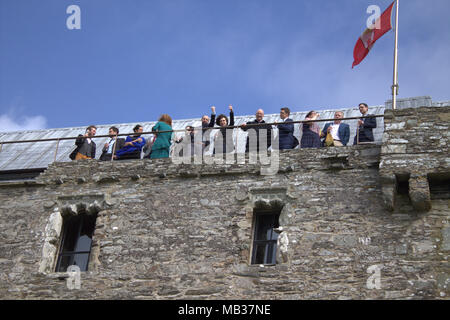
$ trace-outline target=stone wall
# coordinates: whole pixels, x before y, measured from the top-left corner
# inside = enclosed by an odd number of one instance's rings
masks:
[[[170,160],[134,160],[110,163],[93,160],[53,164],[34,182],[0,183],[0,298],[5,299],[315,299],[448,299],[450,272],[448,257],[450,246],[449,199],[430,197],[428,211],[419,210],[407,196],[398,196],[396,204],[391,206],[386,201],[389,175],[398,173],[391,161],[400,159],[387,142],[398,145],[406,145],[406,155],[419,152],[399,127],[405,122],[397,112],[387,111],[388,121],[384,146],[367,145],[322,149],[306,149],[280,152],[280,169],[272,176],[259,164],[174,165]],[[87,211],[98,214],[88,272],[81,272],[81,288],[70,290],[66,282],[67,274],[53,272],[63,216]],[[272,266],[250,265],[254,210],[282,208],[279,222],[282,230],[277,264]],[[436,145],[434,151],[436,158],[444,148]],[[423,122],[410,122],[411,127],[419,128]],[[441,118],[436,116],[435,128]],[[441,136],[448,140],[443,130]]]
[[[384,200],[388,209],[393,211],[396,204],[396,189],[399,182],[403,180],[407,181],[409,185],[409,194],[412,204],[417,211],[428,211],[431,207],[431,198],[429,184],[431,178],[449,180],[450,166],[449,147],[450,133],[449,129],[450,117],[450,108],[432,107],[422,107],[393,111],[388,109],[385,113],[385,129],[381,153],[380,172],[383,188]]]

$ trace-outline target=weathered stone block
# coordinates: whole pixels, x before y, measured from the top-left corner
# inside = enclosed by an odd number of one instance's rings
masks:
[[[398,123],[389,123],[385,124],[385,131],[401,130],[405,128],[406,122],[400,122]]]
[[[385,155],[386,154],[403,154],[407,152],[407,146],[403,144],[399,145],[393,144],[389,144],[387,145],[383,145],[381,149],[381,154]]]
[[[426,175],[411,175],[409,182],[409,194],[413,207],[417,210],[421,212],[425,211],[429,211],[431,208],[431,199],[429,187],[428,180]]]
[[[443,228],[441,232],[442,234],[442,239],[441,250],[446,251],[450,251],[450,227],[445,227],[447,228]]]

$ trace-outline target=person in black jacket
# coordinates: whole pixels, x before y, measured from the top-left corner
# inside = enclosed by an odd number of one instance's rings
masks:
[[[267,142],[266,147],[266,151],[271,145],[271,136],[272,126],[265,124],[264,117],[264,112],[262,109],[258,109],[255,115],[255,120],[241,125],[241,129],[245,131],[250,130],[248,137],[247,135],[246,150],[246,154],[250,150],[259,152],[260,144],[260,130],[265,129],[267,134],[266,139]],[[250,134],[256,134],[256,145],[250,146]]]
[[[216,116],[215,110],[215,106],[211,106],[211,117],[210,119],[207,115],[203,115],[201,119],[202,125],[202,132],[203,152],[204,152],[206,147],[210,146],[209,135],[210,131],[208,131],[208,128],[210,128],[214,127]],[[208,133],[206,139],[205,138],[205,133]]]
[[[214,142],[214,147],[213,154],[220,153],[229,153],[234,151],[234,146],[232,134],[233,134],[233,129],[226,129],[227,126],[234,126],[234,115],[233,108],[230,104],[229,108],[230,112],[230,120],[228,123],[228,118],[223,114],[219,115],[216,120],[216,124],[222,128],[215,134]],[[227,138],[228,135],[228,140]]]
[[[117,144],[116,141],[116,135],[119,134],[119,129],[113,126],[109,128],[109,134],[110,140],[104,145],[101,156],[100,156],[99,160],[106,161],[110,161],[112,157],[113,151],[114,149],[114,154],[123,147],[125,143],[125,139],[123,138],[117,138]]]
[[[295,148],[298,144],[298,140],[294,136],[294,127],[293,120],[289,118],[290,113],[290,109],[286,107],[280,109],[280,116],[282,124],[277,125],[279,132],[278,136],[279,138],[279,150],[291,149]]]
[[[78,147],[68,156],[73,160],[88,159],[94,159],[96,154],[96,145],[94,141],[92,141],[92,137],[96,135],[96,126],[92,125],[87,127],[86,131],[84,135],[79,135],[74,144]]]
[[[354,145],[358,144],[361,142],[374,142],[373,129],[377,127],[376,118],[367,118],[368,114],[368,105],[365,103],[359,103],[359,109],[363,117],[359,121],[358,119],[357,133],[354,139]]]

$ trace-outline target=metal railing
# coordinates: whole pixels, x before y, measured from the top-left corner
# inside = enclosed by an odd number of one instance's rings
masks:
[[[19,140],[4,141],[0,141],[0,153],[3,149],[3,145],[12,144],[28,143],[45,142],[56,141],[56,144],[54,158],[54,162],[56,162],[57,154],[59,147],[60,141],[69,140],[74,140],[86,137],[82,136],[75,136],[73,137],[51,138],[41,139]],[[385,115],[369,115],[362,117],[351,117],[336,119],[335,118],[327,119],[305,120],[289,121],[288,124],[297,124],[317,122],[333,122],[336,120],[344,121],[345,120],[357,120],[365,118],[381,118]],[[219,127],[205,127],[207,128],[194,127],[194,131],[207,130],[234,129],[241,128],[243,124],[239,125]],[[186,129],[175,129],[177,130],[155,131],[151,131],[139,133],[139,135],[154,135],[159,133],[176,132],[186,132]],[[283,124],[286,124],[286,122],[271,122],[273,123],[251,124],[245,124],[247,128],[270,125],[275,126]],[[131,136],[136,135],[136,131],[132,133],[126,133],[116,134],[115,136],[116,140],[118,136]],[[357,127],[357,144],[371,144],[374,142],[359,142],[359,127]],[[110,134],[106,135],[96,135],[89,138],[106,138],[104,137],[112,138]],[[112,155],[116,154],[115,153],[115,148],[116,144],[114,144]],[[114,156],[110,161],[113,161]]]

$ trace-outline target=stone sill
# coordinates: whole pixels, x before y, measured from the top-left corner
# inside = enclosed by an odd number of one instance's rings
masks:
[[[3,187],[12,187],[31,186],[42,186],[43,184],[36,181],[37,180],[31,179],[29,180],[21,180],[13,181],[15,180],[0,181],[0,188]]]
[[[62,280],[66,280],[68,277],[69,279],[69,274],[66,272],[52,272],[50,273],[40,272],[39,275],[43,276],[49,279]],[[80,274],[81,276],[86,275],[91,275],[95,273],[91,271],[80,271]]]

